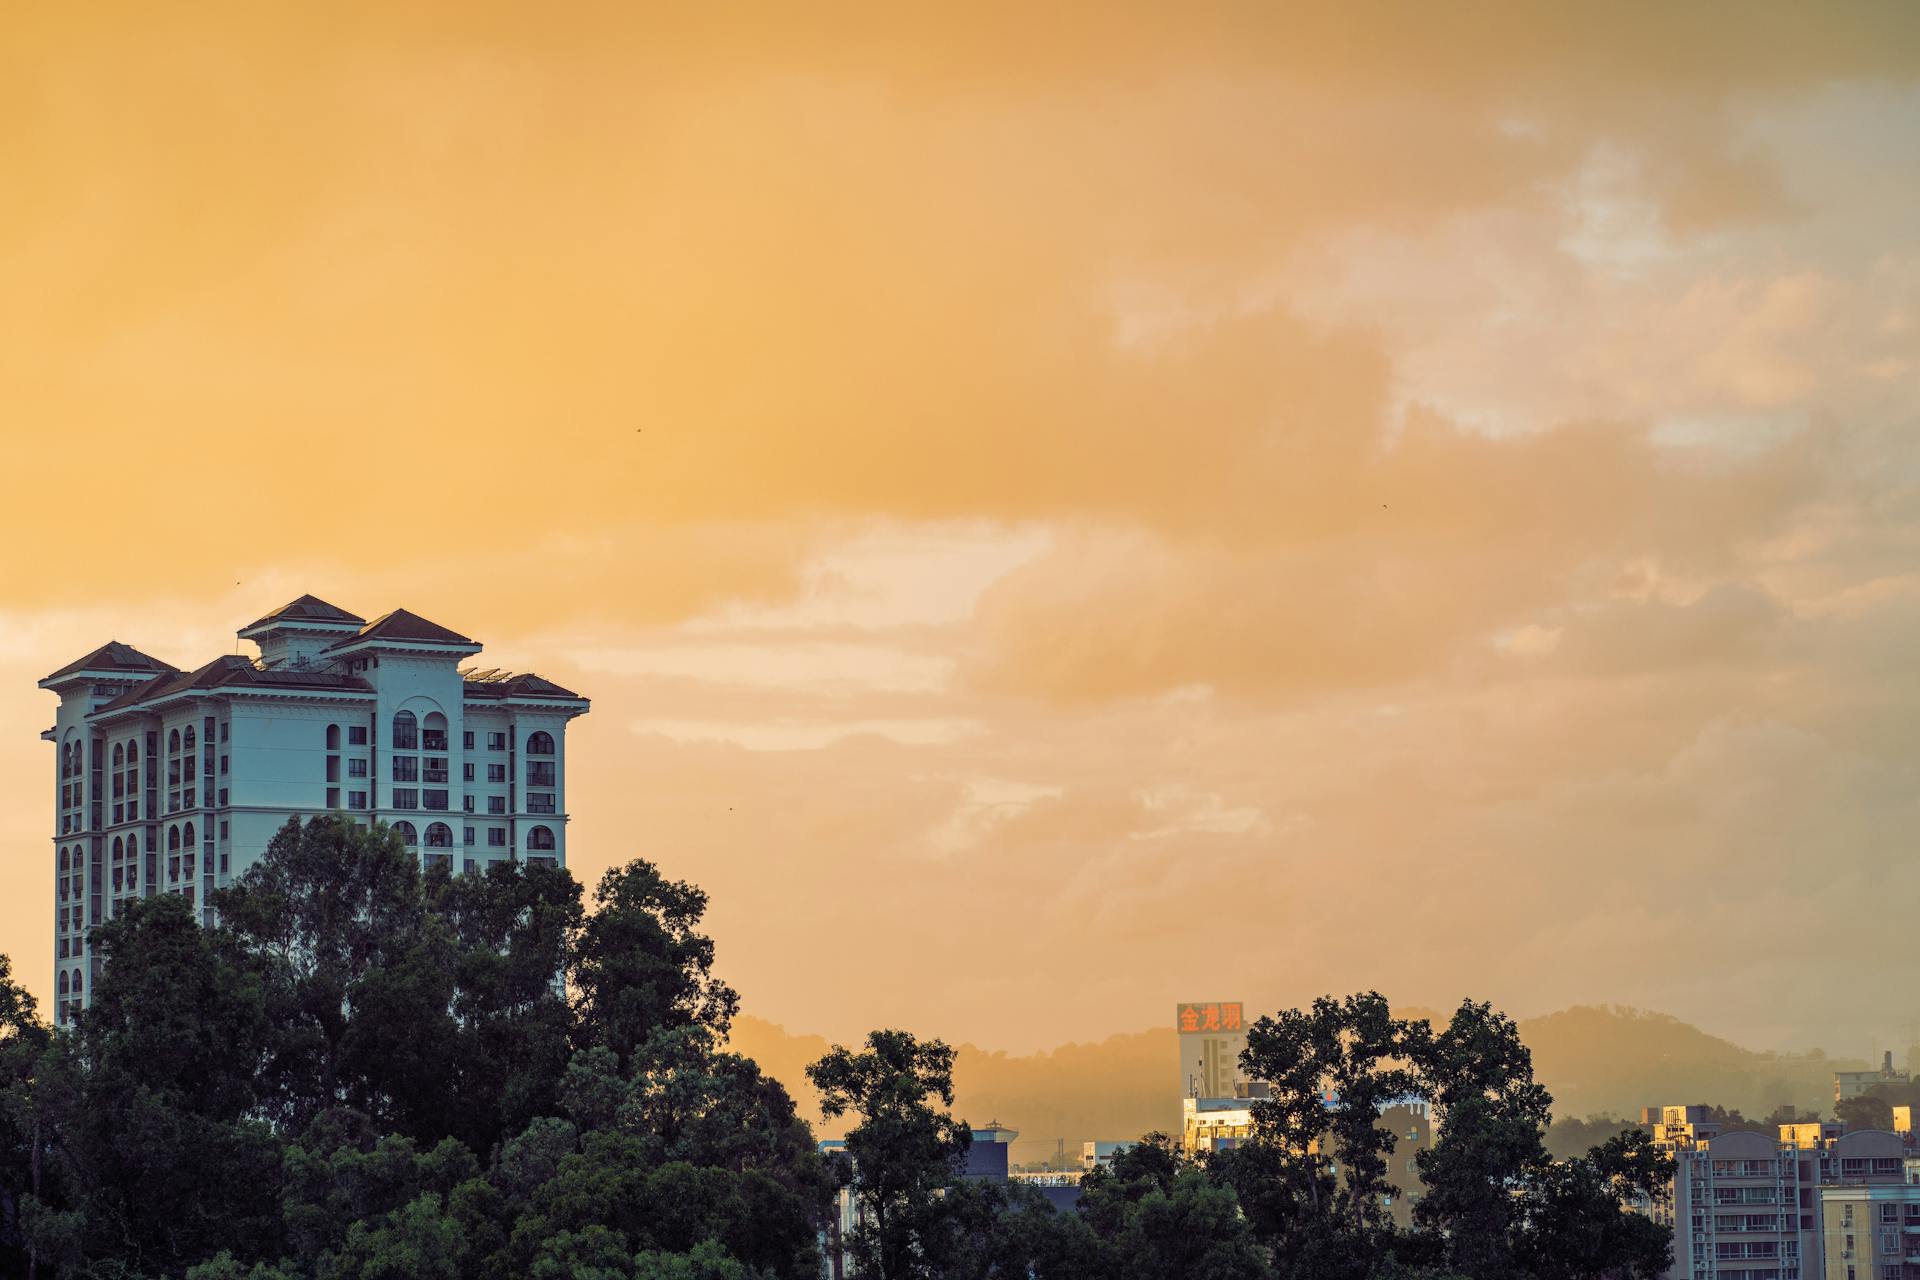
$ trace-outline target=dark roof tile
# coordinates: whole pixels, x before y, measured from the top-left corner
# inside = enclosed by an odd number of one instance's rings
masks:
[[[309,594],[303,595],[242,628],[242,633],[253,630],[275,621],[287,621],[321,623],[336,622],[358,627],[366,621],[362,618]]]
[[[62,667],[44,678],[49,681],[80,672],[94,670],[120,673],[169,672],[177,670],[173,666],[118,641],[110,641],[83,657]]]
[[[331,647],[338,648],[364,640],[375,639],[461,645],[474,645],[476,641],[404,609],[396,609],[361,627],[356,637]]]

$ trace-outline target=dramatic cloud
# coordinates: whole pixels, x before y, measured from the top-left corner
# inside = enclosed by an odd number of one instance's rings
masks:
[[[1432,1006],[1472,991],[1533,1012],[1581,1000],[1634,1000],[1754,1041],[1889,1038],[1903,1020],[1841,969],[1899,959],[1905,932],[1865,926],[1866,905],[1912,901],[1920,598],[1920,180],[1920,11],[1909,5],[1169,5],[1071,13],[989,2],[937,14],[868,4],[700,12],[482,5],[46,9],[15,24],[0,55],[0,369],[11,462],[0,578],[0,761],[20,785],[0,831],[18,850],[44,849],[47,697],[31,681],[111,634],[182,664],[232,649],[231,627],[307,589],[365,612],[402,604],[486,639],[490,663],[538,668],[595,696],[569,771],[576,871],[641,852],[712,889],[723,964],[761,1015],[844,1037],[886,1020],[988,1045],[1031,1046],[1161,1020],[1173,999],[1222,996],[1267,1004],[1368,985]],[[25,854],[0,871],[6,950],[45,988],[50,862]]]

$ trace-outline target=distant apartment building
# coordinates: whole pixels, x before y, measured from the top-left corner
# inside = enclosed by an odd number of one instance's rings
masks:
[[[1876,1071],[1834,1072],[1834,1099],[1836,1103],[1852,1098],[1867,1095],[1881,1085],[1904,1086],[1912,1084],[1912,1075],[1908,1072],[1894,1070],[1892,1051],[1886,1051],[1881,1068]]]
[[[1247,1044],[1247,1025],[1243,1002],[1237,1001],[1178,1002],[1175,1017],[1179,1055],[1179,1096],[1183,1098],[1233,1098],[1247,1079],[1238,1061]]]
[[[1433,1144],[1432,1110],[1426,1099],[1408,1098],[1395,1101],[1382,1110],[1377,1125],[1394,1135],[1394,1145],[1387,1157],[1387,1180],[1394,1190],[1386,1205],[1394,1221],[1403,1227],[1411,1224],[1412,1207],[1424,1190],[1417,1164],[1418,1153]],[[1182,1150],[1190,1159],[1238,1146],[1255,1136],[1253,1103],[1266,1087],[1256,1084],[1247,1090],[1253,1097],[1212,1099],[1190,1098],[1183,1100]],[[1330,1107],[1337,1099],[1329,1097],[1325,1102]]]
[[[1654,1141],[1676,1160],[1670,1197],[1650,1212],[1674,1231],[1674,1262],[1667,1275],[1674,1280],[1918,1280],[1920,1272],[1891,1271],[1892,1262],[1879,1262],[1880,1270],[1863,1270],[1858,1259],[1838,1258],[1828,1244],[1828,1199],[1843,1205],[1846,1196],[1859,1191],[1896,1199],[1906,1193],[1909,1150],[1902,1134],[1871,1131],[1844,1133],[1833,1123],[1786,1124],[1773,1133],[1721,1132],[1702,1106],[1671,1106],[1648,1110],[1644,1117],[1652,1126]]]
[[[370,622],[308,594],[243,627],[237,636],[258,646],[258,656],[224,655],[189,672],[112,640],[38,682],[60,698],[55,724],[41,735],[56,747],[53,829],[56,1021],[64,1025],[89,1002],[101,968],[89,932],[137,898],[176,894],[210,922],[209,896],[252,866],[287,819],[339,812],[362,824],[384,821],[428,864],[462,872],[511,858],[565,865],[567,824],[565,731],[570,720],[590,710],[588,699],[538,676],[472,668],[479,642],[402,609]]]
[[[1920,1185],[1911,1182],[1827,1187],[1821,1191],[1821,1233],[1825,1263],[1824,1280],[1913,1280],[1920,1275]]]

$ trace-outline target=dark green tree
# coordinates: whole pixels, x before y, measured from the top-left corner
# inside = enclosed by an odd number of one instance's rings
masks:
[[[1252,1103],[1259,1151],[1223,1162],[1217,1177],[1258,1205],[1248,1213],[1282,1271],[1311,1266],[1315,1274],[1363,1276],[1376,1259],[1390,1252],[1393,1229],[1387,1206],[1396,1192],[1385,1176],[1395,1137],[1378,1123],[1385,1107],[1416,1092],[1416,1077],[1408,1065],[1410,1024],[1393,1017],[1384,996],[1371,992],[1340,999],[1320,997],[1307,1010],[1288,1010],[1258,1020],[1250,1029],[1241,1064],[1250,1077],[1268,1082],[1270,1095]]]
[[[850,1186],[864,1218],[848,1242],[857,1270],[878,1280],[913,1280],[940,1275],[941,1196],[953,1184],[963,1164],[972,1135],[943,1108],[952,1106],[954,1050],[938,1040],[921,1042],[904,1030],[881,1030],[870,1033],[864,1050],[856,1053],[838,1045],[806,1070],[820,1094],[823,1115],[830,1120],[852,1112],[860,1121],[846,1136]]]
[[[712,975],[713,943],[695,930],[706,910],[706,894],[689,883],[668,880],[649,862],[637,860],[607,872],[594,891],[594,910],[585,919],[569,952],[567,974],[575,999],[575,1048],[605,1047],[613,1052],[623,1068],[658,1031],[697,1027],[716,1040],[724,1038],[738,1009],[738,994]]]
[[[1848,1132],[1860,1130],[1891,1130],[1893,1126],[1892,1104],[1884,1097],[1872,1092],[1840,1100],[1835,1107],[1835,1119],[1844,1125]]]
[[[80,1015],[77,1035],[59,1038],[42,1057],[33,1112],[62,1193],[52,1201],[35,1199],[26,1230],[41,1257],[97,1269],[112,1262],[137,1273],[173,1274],[238,1239],[269,1252],[279,1237],[280,1144],[269,1126],[255,1117],[253,1079],[272,1037],[259,980],[235,955],[230,937],[201,927],[184,900],[171,896],[136,902],[93,934],[106,962],[90,1007]]]

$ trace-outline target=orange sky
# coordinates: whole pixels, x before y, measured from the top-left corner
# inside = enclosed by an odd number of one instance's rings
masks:
[[[1920,822],[1920,449],[1920,8],[1912,5],[1472,5],[792,6],[217,4],[26,6],[0,29],[0,418],[7,426],[0,602],[0,758],[18,801],[0,812],[0,943],[44,998],[50,968],[46,672],[111,635],[187,666],[232,648],[232,628],[306,590],[370,616],[400,604],[488,641],[488,662],[538,669],[595,697],[574,735],[572,863],[583,876],[638,853],[710,888],[723,968],[762,1017],[844,1038],[883,1022],[1014,1049],[1160,1022],[1177,998],[1241,998],[1261,1007],[1369,986],[1430,1006],[1471,993],[1524,1013],[1602,999],[1657,1007],[1757,1045],[1884,1043],[1920,1014],[1848,968],[1911,973]]]

